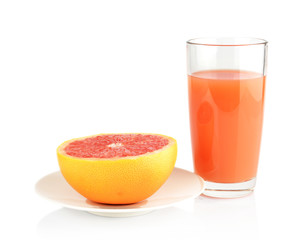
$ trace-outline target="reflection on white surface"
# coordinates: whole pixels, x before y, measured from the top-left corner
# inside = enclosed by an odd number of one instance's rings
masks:
[[[203,232],[215,238],[232,239],[257,239],[258,233],[258,224],[255,197],[254,192],[248,196],[240,198],[230,199],[218,199],[206,197],[200,197],[194,200],[194,209],[193,214],[195,221],[194,219],[194,224],[202,226]]]
[[[121,237],[132,236],[134,240],[137,238],[152,239],[157,238],[161,239],[165,238],[170,239],[200,239],[204,236],[208,236],[204,239],[216,239],[220,238],[227,239],[257,239],[258,233],[258,225],[255,199],[255,195],[252,194],[246,197],[235,199],[217,199],[205,197],[199,197],[195,199],[184,202],[176,206],[154,211],[150,213],[136,217],[120,218],[100,217],[85,212],[63,208],[53,212],[41,219],[37,226],[37,233],[41,239],[81,239],[89,237],[106,239],[120,239]]]
[[[135,238],[152,239],[157,237],[160,231],[162,236],[170,236],[174,234],[177,229],[181,229],[181,222],[190,217],[185,211],[174,207],[159,210],[143,215],[135,217],[119,218],[101,217],[85,212],[64,208],[60,209],[49,214],[39,221],[37,228],[38,236],[42,239],[81,239],[90,237],[94,240],[97,236],[100,239],[117,239],[124,238],[127,236],[131,236]],[[182,221],[178,222],[180,218]]]

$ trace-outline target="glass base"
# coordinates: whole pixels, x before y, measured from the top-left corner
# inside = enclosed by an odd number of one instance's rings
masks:
[[[205,181],[205,190],[203,193],[204,195],[217,198],[235,198],[242,197],[248,195],[253,192],[256,182],[256,178],[254,178],[250,180],[245,182],[235,183],[220,183]]]

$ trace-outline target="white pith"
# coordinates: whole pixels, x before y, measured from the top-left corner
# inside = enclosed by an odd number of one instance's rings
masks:
[[[114,148],[118,147],[122,147],[124,145],[121,143],[113,143],[109,145],[107,145],[107,147]]]

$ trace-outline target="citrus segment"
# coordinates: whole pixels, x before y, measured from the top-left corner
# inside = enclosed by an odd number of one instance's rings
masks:
[[[66,154],[71,156],[83,158],[111,158],[118,157],[135,156],[144,154],[148,152],[152,152],[161,148],[165,146],[169,143],[169,140],[160,136],[155,135],[139,134],[114,134],[110,135],[102,135],[75,141],[66,146],[64,150],[65,150]]]

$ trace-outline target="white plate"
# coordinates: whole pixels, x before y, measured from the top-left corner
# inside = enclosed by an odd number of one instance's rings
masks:
[[[174,168],[173,172],[165,183],[157,192],[147,199],[137,203],[121,205],[113,205],[96,203],[87,199],[75,191],[65,180],[60,172],[55,172],[44,177],[37,182],[36,187],[36,192],[41,196],[54,201],[64,206],[65,207],[89,212],[97,215],[111,217],[123,217],[140,215],[158,209],[170,206],[175,203],[191,198],[194,198],[200,195],[204,190],[204,182],[202,178],[195,174],[179,168]]]

